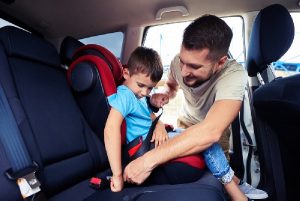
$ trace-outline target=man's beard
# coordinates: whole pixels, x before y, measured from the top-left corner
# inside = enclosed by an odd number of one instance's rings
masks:
[[[191,76],[183,77],[183,81],[186,86],[194,88],[198,87],[203,84],[211,78],[215,73],[214,74],[213,69],[211,69],[207,77],[208,78],[198,78],[194,76]]]
[[[209,78],[204,80],[202,79],[200,80],[194,77],[195,78],[183,78],[183,81],[186,86],[194,88],[198,87],[204,83],[208,80],[209,80]],[[194,82],[190,82],[193,80],[195,80]]]

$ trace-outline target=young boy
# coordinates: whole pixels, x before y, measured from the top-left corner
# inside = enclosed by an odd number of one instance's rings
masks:
[[[163,73],[163,67],[158,53],[152,49],[142,47],[138,47],[131,55],[128,62],[128,68],[124,68],[123,73],[124,81],[122,85],[118,87],[116,94],[111,95],[108,99],[111,109],[106,124],[104,132],[104,137],[105,145],[111,169],[113,174],[111,178],[111,190],[115,192],[121,191],[124,185],[121,152],[121,135],[120,130],[124,117],[126,121],[126,143],[129,143],[137,137],[141,136],[145,139],[155,116],[147,104],[146,98],[161,78]],[[245,196],[239,189],[236,184],[232,181],[233,172],[229,166],[221,147],[216,144],[203,153],[208,167],[218,179],[222,179],[226,189],[233,200],[247,200]],[[158,123],[152,139],[157,147],[165,142],[169,137],[163,128],[165,126],[161,123]],[[181,174],[188,174],[195,182],[203,172],[195,171],[191,168],[184,171],[180,170],[183,166],[176,166],[169,170],[177,172],[174,177]],[[177,180],[170,183],[176,183],[181,181]],[[162,180],[162,184],[168,182]],[[184,180],[182,182],[188,182],[188,180]],[[152,172],[160,176],[162,175]],[[151,175],[149,179],[151,180]]]

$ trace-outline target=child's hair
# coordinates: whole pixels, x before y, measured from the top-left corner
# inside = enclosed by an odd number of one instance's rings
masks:
[[[144,47],[137,47],[132,53],[130,56],[127,66],[128,70],[131,75],[139,73],[147,74],[147,76],[150,76],[151,81],[156,82],[160,81],[161,78],[163,73],[163,68],[160,56],[159,55],[156,51],[150,48]]]

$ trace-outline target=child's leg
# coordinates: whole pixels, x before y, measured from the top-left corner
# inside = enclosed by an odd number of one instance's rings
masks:
[[[233,180],[234,173],[229,164],[221,147],[218,143],[213,144],[213,145],[203,152],[203,155],[207,166],[215,177],[221,181],[232,200],[247,200],[246,196],[241,192],[238,186]]]

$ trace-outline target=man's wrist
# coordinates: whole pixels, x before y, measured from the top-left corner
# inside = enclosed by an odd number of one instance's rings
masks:
[[[164,88],[160,93],[168,96],[169,98],[169,95],[170,89],[168,88]]]
[[[169,99],[173,99],[175,97],[177,90],[174,89],[169,87],[167,87],[163,89],[161,93],[167,95]]]
[[[145,168],[149,171],[151,171],[159,165],[158,162],[155,157],[151,157],[154,155],[150,152],[152,151],[145,153],[143,156],[144,160],[144,164]]]

